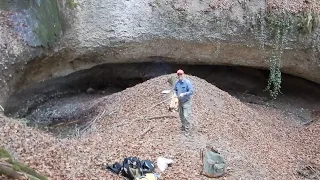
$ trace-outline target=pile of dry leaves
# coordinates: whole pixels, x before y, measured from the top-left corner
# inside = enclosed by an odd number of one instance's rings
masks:
[[[97,179],[101,180],[122,179],[120,177],[101,169],[100,165],[104,163],[112,163],[122,161],[124,157],[133,156],[154,161],[160,156],[173,159],[173,166],[161,173],[161,179],[207,179],[200,175],[201,165],[199,154],[200,148],[210,145],[219,150],[225,158],[228,167],[225,179],[300,179],[297,170],[302,164],[311,162],[320,165],[320,144],[319,140],[320,124],[314,123],[307,126],[302,126],[288,119],[279,111],[260,106],[254,107],[249,107],[211,84],[202,79],[192,76],[188,76],[196,89],[192,101],[192,117],[195,126],[191,136],[186,136],[180,130],[180,124],[177,112],[168,112],[169,95],[160,92],[171,87],[167,81],[169,74],[152,79],[120,92],[101,98],[97,106],[101,113],[101,117],[96,119],[90,124],[90,128],[79,137],[64,139],[59,139],[47,133],[26,126],[13,120],[0,116],[0,143],[12,152],[18,158],[52,179]]]
[[[290,11],[294,13],[302,12],[304,11],[311,10],[317,14],[319,14],[320,12],[320,1],[318,0],[269,0],[267,1],[268,7],[270,7],[276,9],[282,9]]]

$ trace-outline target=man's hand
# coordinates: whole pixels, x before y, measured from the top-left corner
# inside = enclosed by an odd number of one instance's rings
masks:
[[[180,93],[179,97],[183,97],[185,94],[186,93]]]

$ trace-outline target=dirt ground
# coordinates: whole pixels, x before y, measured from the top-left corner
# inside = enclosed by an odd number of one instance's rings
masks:
[[[129,156],[133,156],[154,161],[160,156],[173,159],[173,166],[161,173],[161,179],[208,179],[198,173],[202,169],[199,154],[201,148],[210,145],[217,149],[224,157],[228,166],[226,176],[220,179],[302,179],[297,173],[298,169],[310,163],[320,164],[320,144],[318,140],[320,135],[320,121],[316,120],[308,125],[303,125],[273,106],[267,106],[256,104],[248,104],[241,101],[204,80],[194,76],[188,76],[194,85],[195,91],[192,102],[192,117],[194,124],[194,129],[189,137],[180,131],[180,124],[177,112],[168,112],[168,96],[160,92],[171,87],[167,81],[169,75],[165,75],[147,81],[117,93],[100,97],[95,109],[101,114],[93,118],[86,131],[79,129],[73,137],[61,139],[53,135],[34,128],[28,127],[22,123],[0,115],[0,143],[12,152],[14,156],[28,164],[52,179],[104,179],[109,180],[122,178],[100,168],[101,164],[118,162]],[[143,136],[142,133],[149,127],[153,128]],[[167,116],[162,118],[158,116]]]

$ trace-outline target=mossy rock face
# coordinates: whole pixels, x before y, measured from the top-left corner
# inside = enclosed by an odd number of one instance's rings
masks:
[[[9,153],[2,147],[0,147],[0,159],[2,164],[0,164],[0,175],[4,175],[12,178],[16,178],[16,180],[19,176],[23,176],[25,175],[30,178],[28,179],[35,180],[47,180],[47,178],[43,176],[38,173],[33,169],[29,167],[25,164],[17,161],[13,159]]]
[[[318,15],[313,12],[310,11],[299,15],[299,22],[297,26],[298,26],[299,31],[303,34],[311,34],[318,26]]]
[[[27,42],[29,46],[40,46],[47,47],[52,46],[57,40],[62,31],[61,23],[57,4],[57,0],[48,0],[44,1],[36,0],[27,0],[29,1],[21,0],[1,0],[0,5],[0,9],[11,12],[8,19],[13,25],[14,30]]]
[[[285,31],[293,32],[297,34],[295,35],[301,34],[306,35],[310,34],[315,31],[318,26],[318,15],[313,12],[310,11],[306,12],[301,12],[297,14],[293,14],[289,12],[280,12],[282,13],[272,11],[272,12],[267,13],[266,17],[265,17],[267,24],[268,27],[271,32],[271,33],[275,33],[278,30],[281,34]]]

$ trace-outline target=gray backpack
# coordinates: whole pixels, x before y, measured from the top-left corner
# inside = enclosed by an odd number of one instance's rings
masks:
[[[225,166],[226,166],[223,158],[219,152],[215,150],[211,147],[206,147],[200,151],[201,161],[202,159],[202,169],[200,174],[210,178],[215,178],[223,176],[225,173]]]

